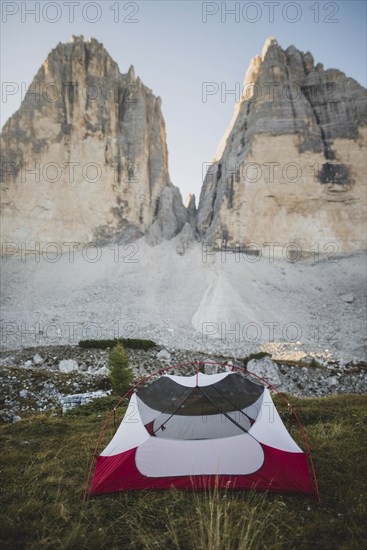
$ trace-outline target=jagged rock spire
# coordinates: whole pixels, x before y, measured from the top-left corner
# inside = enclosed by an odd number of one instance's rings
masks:
[[[100,42],[94,39],[84,40],[83,36],[73,36],[70,43],[57,45],[51,52],[34,79],[30,89],[37,92],[26,96],[20,108],[5,125],[1,138],[4,188],[2,198],[2,234],[5,241],[69,242],[107,241],[115,238],[131,240],[145,234],[157,220],[165,221],[158,227],[163,237],[170,239],[180,231],[188,219],[179,191],[170,183],[165,127],[159,100],[136,76],[132,65],[124,75]]]
[[[251,62],[245,77],[243,97],[236,105],[233,119],[221,142],[203,185],[197,214],[198,226],[202,239],[233,244],[248,242],[264,243],[276,240],[281,246],[293,241],[305,251],[310,251],[314,242],[322,243],[333,242],[342,250],[349,251],[365,248],[364,215],[366,197],[363,189],[366,140],[366,90],[355,81],[336,69],[324,70],[320,63],[315,66],[311,52],[302,53],[293,45],[284,50],[274,38],[267,38],[261,56],[256,56]]]

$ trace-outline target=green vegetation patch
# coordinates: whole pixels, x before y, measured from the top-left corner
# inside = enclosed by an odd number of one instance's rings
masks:
[[[122,343],[124,347],[130,349],[147,350],[158,346],[154,341],[148,339],[118,338],[113,339],[104,339],[96,340],[92,339],[84,340],[79,341],[79,346],[83,348],[96,349],[105,349],[114,347],[118,342]]]
[[[198,493],[174,490],[160,491],[134,491],[92,498],[85,504],[82,500],[88,469],[98,435],[106,416],[99,407],[104,404],[109,410],[112,397],[83,407],[90,407],[89,414],[78,415],[73,411],[63,416],[38,415],[18,423],[0,426],[1,447],[0,466],[2,475],[0,545],[2,549],[115,549],[193,549],[197,550],[306,549],[314,547],[325,549],[359,549],[365,546],[366,447],[366,396],[344,395],[311,399],[291,398],[309,438],[320,488],[321,503],[302,495],[284,495],[256,493],[249,491],[217,491]],[[302,437],[294,420],[290,421],[287,405],[280,397],[274,397],[278,408],[293,437],[302,445]],[[101,443],[101,451],[115,433],[113,420],[109,425]]]
[[[133,384],[134,376],[133,370],[129,365],[128,356],[122,344],[118,342],[115,347],[110,350],[108,354],[108,367],[113,390],[119,395],[122,396],[126,393]]]

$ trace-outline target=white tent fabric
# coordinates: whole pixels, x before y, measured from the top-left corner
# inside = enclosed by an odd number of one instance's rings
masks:
[[[156,437],[168,439],[208,439],[229,437],[235,435],[239,435],[244,431],[249,431],[251,424],[248,418],[239,411],[227,413],[228,417],[222,414],[212,415],[201,415],[201,417],[177,415],[171,418],[169,414],[161,414],[153,423],[154,432]],[[235,422],[231,421],[231,417]],[[163,425],[163,429],[159,428]]]
[[[198,417],[179,415],[173,417],[167,422],[171,415],[165,414],[150,408],[146,405],[134,393],[131,398],[125,416],[112,440],[101,454],[103,456],[110,456],[118,454],[140,445],[149,438],[159,442],[163,439],[173,439],[177,444],[181,439],[185,441],[190,440],[211,439],[209,440],[234,437],[241,435],[237,423],[252,436],[258,442],[290,452],[303,452],[294,441],[286,429],[273,403],[269,390],[264,387],[264,392],[257,402],[252,407],[252,414],[260,408],[259,412],[256,417],[256,421],[251,428],[247,418],[239,410],[227,415],[235,420],[236,424],[222,414],[202,416]],[[158,425],[153,427],[157,431],[155,436],[151,436],[144,425],[154,420],[158,416],[160,425],[166,422],[165,429],[161,431]],[[251,411],[244,408],[243,412],[251,416]]]
[[[261,445],[247,433],[232,438],[224,443],[223,439],[190,440],[186,441],[162,439],[151,437],[138,447],[136,455],[136,468],[144,475],[150,477],[162,477],[194,475],[247,475],[255,472],[262,467],[264,455]]]
[[[137,397],[134,393],[131,398],[127,409],[123,419],[119,427],[111,441],[101,454],[101,456],[111,456],[119,454],[138,446],[144,441],[150,437],[141,419],[137,402]]]
[[[286,429],[280,417],[272,400],[270,393],[268,389],[264,389],[261,410],[254,425],[251,428],[249,432],[255,439],[264,444],[288,452],[303,452],[295,442]]]
[[[187,387],[195,387],[198,382],[198,386],[202,387],[212,385],[222,380],[228,376],[233,374],[232,370],[227,372],[209,375],[199,372],[197,374],[190,376],[182,376],[166,374],[162,376],[169,378],[178,384]]]

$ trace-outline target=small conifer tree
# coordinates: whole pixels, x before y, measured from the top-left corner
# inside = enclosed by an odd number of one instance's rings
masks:
[[[128,356],[121,342],[118,342],[114,348],[109,351],[108,358],[108,368],[110,372],[110,377],[113,389],[117,394],[122,395],[128,391],[133,382],[134,376],[133,370],[129,365]]]

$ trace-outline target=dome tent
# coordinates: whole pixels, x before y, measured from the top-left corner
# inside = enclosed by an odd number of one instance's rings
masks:
[[[288,433],[273,403],[268,387],[261,385],[234,371],[208,375],[197,371],[193,376],[181,376],[165,374],[150,384],[132,393],[124,418],[111,441],[96,459],[96,466],[89,495],[97,495],[117,491],[156,488],[204,489],[216,486],[234,489],[252,489],[275,492],[297,492],[313,494],[313,486],[308,467],[307,456]],[[309,454],[317,494],[317,483],[311,458]],[[89,479],[84,496],[88,495]],[[159,373],[177,367],[173,365]],[[303,432],[308,451],[308,442]]]

